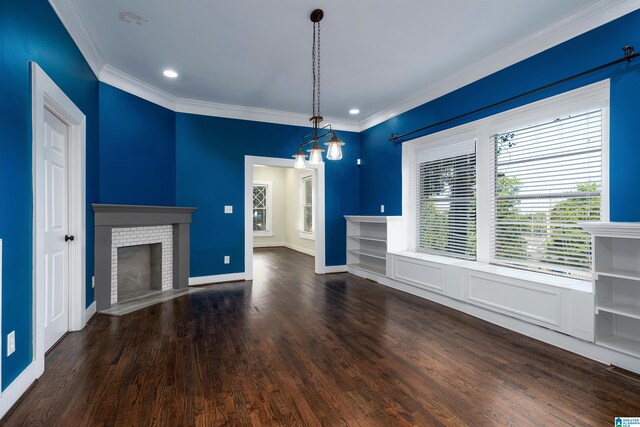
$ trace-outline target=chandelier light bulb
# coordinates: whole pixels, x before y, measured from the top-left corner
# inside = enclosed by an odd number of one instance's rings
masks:
[[[342,160],[342,146],[345,145],[337,136],[336,132],[332,132],[332,136],[330,140],[324,145],[328,145],[327,154],[327,160]]]
[[[295,158],[294,167],[297,169],[304,169],[306,165],[305,159],[306,157],[307,156],[303,154],[301,155],[294,155],[293,157]]]
[[[328,143],[327,155],[327,159],[330,160],[341,160],[342,158],[342,149],[340,144],[332,143]]]
[[[313,165],[318,165],[322,163],[323,163],[322,153],[324,150],[319,147],[316,142],[312,148],[307,151],[310,153],[309,163]]]

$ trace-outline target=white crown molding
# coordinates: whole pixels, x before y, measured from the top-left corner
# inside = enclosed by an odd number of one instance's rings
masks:
[[[337,130],[360,132],[462,87],[609,22],[640,8],[640,0],[601,0],[528,36],[518,40],[475,63],[397,103],[359,121],[327,117],[326,122],[331,124]],[[125,73],[105,63],[101,53],[86,26],[72,0],[48,0],[61,20],[99,80],[139,97],[177,112],[290,125],[309,127],[308,116],[304,114],[178,98]]]
[[[125,73],[115,68],[110,65],[106,64],[103,68],[99,76],[99,80],[104,83],[108,84],[126,92],[168,109],[175,111],[179,99],[159,89]]]
[[[50,4],[79,49],[95,75],[99,76],[102,69],[105,64],[104,58],[101,52],[90,33],[76,6],[72,0],[49,0]]]
[[[232,105],[178,98],[127,74],[109,65],[104,65],[99,77],[100,81],[173,111],[177,112],[219,117],[289,125],[310,127],[310,121],[307,115],[282,111]],[[331,124],[334,129],[345,131],[360,132],[359,122],[326,117],[325,121]]]
[[[178,98],[175,111],[178,112],[247,120],[306,127],[310,127],[309,115],[276,110],[239,106]],[[360,132],[360,127],[358,121],[353,121],[329,117],[325,117],[323,123],[330,123],[333,129],[345,131]]]
[[[469,65],[447,78],[436,83],[393,105],[367,117],[360,122],[360,130],[365,130],[389,119],[440,97],[501,70],[598,27],[634,11],[640,8],[640,0],[601,0],[574,13],[528,36],[518,40],[475,63]]]

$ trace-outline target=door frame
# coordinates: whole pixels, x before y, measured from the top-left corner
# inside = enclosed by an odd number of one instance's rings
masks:
[[[252,221],[253,201],[253,165],[261,165],[275,167],[279,167],[294,168],[295,161],[291,159],[253,156],[245,155],[245,184],[244,188],[245,200],[244,218],[245,228],[245,280],[253,280],[253,225]],[[315,223],[315,274],[326,274],[325,255],[325,167],[324,162],[318,165],[308,165],[307,169],[314,170],[316,198],[314,207]]]
[[[32,152],[33,210],[33,359],[36,364],[36,376],[40,376],[44,371],[45,342],[44,338],[45,304],[44,226],[45,222],[45,204],[44,195],[45,177],[43,164],[44,160],[44,108],[48,109],[68,125],[68,162],[69,233],[76,237],[74,244],[69,245],[69,305],[69,331],[81,330],[85,325],[86,274],[86,117],[44,71],[33,61],[31,65],[32,81]]]

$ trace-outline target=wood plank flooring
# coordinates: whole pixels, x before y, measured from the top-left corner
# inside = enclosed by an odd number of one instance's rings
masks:
[[[524,426],[613,426],[614,416],[640,416],[640,383],[605,371],[605,366],[444,307],[347,274],[314,275],[312,258],[284,248],[255,250],[255,281],[227,284],[185,296],[120,317],[97,315],[83,331],[69,334],[47,356],[45,374],[4,419],[2,425],[118,426],[315,425]]]

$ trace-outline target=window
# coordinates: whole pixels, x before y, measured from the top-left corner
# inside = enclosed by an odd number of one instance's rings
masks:
[[[476,261],[491,270],[490,264],[544,274],[546,283],[556,282],[550,275],[590,281],[592,273],[592,245],[590,235],[582,230],[580,222],[609,220],[609,117],[610,83],[605,80],[593,84],[404,143],[402,157],[402,178],[403,242],[409,250],[452,258]]]
[[[498,134],[493,137],[494,164],[492,201],[491,248],[491,261],[497,264],[578,277],[590,277],[592,251],[590,235],[582,230],[578,222],[600,220],[603,127],[602,110],[598,109],[584,113],[567,116],[544,123]]]
[[[253,230],[255,236],[268,236],[272,235],[272,225],[271,192],[271,183],[265,182],[254,182],[253,189]]]
[[[301,190],[302,212],[302,226],[301,237],[312,238],[314,231],[313,204],[313,181],[312,176],[308,176],[301,179]]]
[[[416,212],[417,226],[416,246],[418,251],[451,256],[459,258],[476,259],[476,202],[475,198],[476,180],[476,163],[475,140],[426,150],[419,154],[417,168],[417,208]]]

